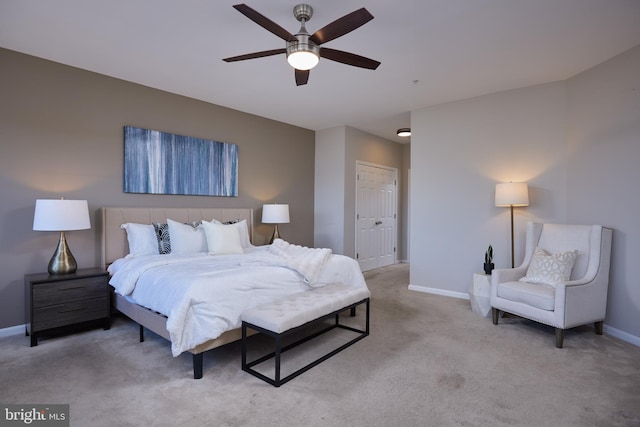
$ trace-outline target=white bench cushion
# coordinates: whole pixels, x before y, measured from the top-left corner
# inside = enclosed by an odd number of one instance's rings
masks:
[[[260,305],[246,310],[241,316],[242,321],[255,325],[276,333],[281,333],[336,311],[340,309],[370,297],[370,293],[367,287],[355,287],[342,284],[331,284],[323,287],[313,289],[276,301]]]

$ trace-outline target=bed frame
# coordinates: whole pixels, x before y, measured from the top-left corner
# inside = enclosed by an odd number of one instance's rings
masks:
[[[223,222],[241,220],[246,220],[250,239],[253,243],[254,215],[253,209],[205,208],[146,208],[106,207],[101,209],[102,229],[102,245],[101,258],[102,264],[105,268],[117,259],[126,256],[129,252],[126,232],[120,228],[120,224],[131,223],[150,224],[154,222],[166,222],[167,218],[184,223],[201,220],[210,221],[214,218]],[[170,340],[166,325],[167,318],[163,315],[136,304],[112,291],[112,306],[120,312],[140,325],[140,341],[144,341],[144,327],[163,337]],[[195,380],[203,377],[203,353],[208,350],[242,339],[241,328],[224,332],[220,337],[199,345],[189,351],[193,356],[193,370]]]

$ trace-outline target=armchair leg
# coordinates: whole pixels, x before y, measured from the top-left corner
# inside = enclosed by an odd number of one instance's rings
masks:
[[[564,333],[564,329],[558,328],[555,329],[556,335],[556,346],[557,348],[561,348],[563,347]]]
[[[492,307],[492,316],[493,324],[496,325],[498,324],[499,312],[499,310],[495,308]]]
[[[603,321],[597,321],[599,322],[595,322],[595,330],[596,334],[601,335],[603,334]]]

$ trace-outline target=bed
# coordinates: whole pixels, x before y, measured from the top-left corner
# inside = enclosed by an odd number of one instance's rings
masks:
[[[261,303],[297,292],[303,292],[330,282],[343,282],[355,286],[367,286],[356,262],[349,258],[324,252],[323,269],[309,270],[305,263],[289,261],[282,265],[273,264],[273,259],[277,254],[276,250],[286,250],[279,259],[293,259],[288,255],[302,251],[315,259],[325,250],[304,248],[278,240],[278,245],[255,247],[251,244],[253,237],[254,213],[252,209],[222,209],[210,208],[200,209],[178,208],[131,208],[111,207],[102,209],[102,261],[112,274],[111,281],[114,289],[112,303],[114,308],[140,325],[140,339],[142,339],[144,327],[171,341],[173,356],[189,351],[193,356],[194,379],[201,378],[203,374],[203,352],[241,339],[240,320],[241,311],[249,305]],[[121,228],[122,224],[148,225],[154,223],[167,223],[170,218],[174,225],[208,223],[215,219],[218,223],[244,225],[240,234],[244,233],[249,241],[242,254],[225,254],[219,257],[199,253],[192,256],[186,254],[152,255],[147,257],[154,262],[148,267],[144,258],[130,255],[128,232]],[[236,295],[245,295],[238,307],[229,308],[227,302],[211,301],[209,311],[197,314],[201,307],[185,296],[180,296],[180,309],[166,308],[167,302],[158,303],[160,308],[154,306],[155,302],[145,300],[145,289],[157,289],[149,286],[169,286],[162,278],[161,271],[168,272],[179,278],[178,282],[191,283],[194,289],[203,289],[206,263],[221,262],[223,267],[210,267],[217,270],[209,275],[223,275],[225,288],[219,285],[205,288]],[[189,340],[183,340],[177,328],[178,323],[181,328],[194,323],[205,326],[206,335],[199,331],[195,339],[190,331],[183,333]],[[191,320],[184,322],[177,322],[176,312],[188,312]],[[249,283],[247,270],[254,276],[262,276],[264,283]],[[167,294],[175,294],[175,288],[168,287]],[[238,276],[238,289],[231,286]],[[242,267],[236,273],[235,266]],[[181,257],[186,259],[183,266]],[[229,230],[230,224],[224,230]]]

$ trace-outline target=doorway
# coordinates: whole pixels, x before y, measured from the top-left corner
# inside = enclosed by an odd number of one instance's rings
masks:
[[[366,271],[396,263],[397,255],[397,169],[363,162],[357,162],[356,191],[356,258],[362,271]]]

